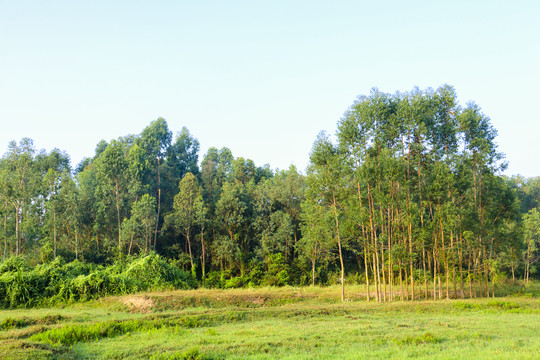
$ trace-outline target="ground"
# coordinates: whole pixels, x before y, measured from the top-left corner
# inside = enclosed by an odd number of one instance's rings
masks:
[[[406,359],[537,359],[540,352],[540,299],[528,296],[482,299],[379,303],[365,301],[360,295],[362,289],[348,288],[348,302],[339,302],[339,287],[317,288],[287,288],[274,288],[230,290],[199,290],[146,293],[120,297],[109,297],[96,301],[49,308],[5,310],[0,311],[0,359],[229,359]]]

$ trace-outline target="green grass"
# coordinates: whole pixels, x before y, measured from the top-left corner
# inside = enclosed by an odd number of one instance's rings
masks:
[[[104,298],[100,300],[54,308],[0,311],[0,359],[7,359],[314,359],[510,359],[537,359],[540,352],[540,301],[534,297],[513,297],[470,300],[449,300],[376,304],[354,295],[361,288],[349,287],[349,302],[339,303],[339,287],[324,288],[276,288],[221,290],[196,290],[147,293],[129,296]]]

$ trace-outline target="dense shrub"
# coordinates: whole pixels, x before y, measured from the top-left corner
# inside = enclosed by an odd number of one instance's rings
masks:
[[[60,257],[49,263],[39,265],[33,268],[28,265],[23,258],[17,257],[11,258],[0,264],[0,306],[7,308],[39,306],[62,302],[86,301],[108,295],[114,295],[131,293],[148,290],[173,289],[187,289],[196,287],[196,280],[192,278],[191,274],[182,270],[154,253],[146,256],[132,257],[107,267],[81,262],[76,260],[67,263]]]
[[[266,269],[262,263],[255,261],[250,262],[249,266],[250,271],[243,276],[239,276],[230,270],[220,271],[215,271],[208,273],[203,285],[210,288],[223,288],[227,289],[232,288],[252,287],[261,286],[285,286],[291,284],[290,277],[291,268],[286,262],[282,254],[272,254],[267,257],[266,262]]]

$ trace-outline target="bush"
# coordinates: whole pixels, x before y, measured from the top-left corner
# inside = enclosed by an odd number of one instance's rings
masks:
[[[60,302],[86,301],[108,295],[114,295],[131,293],[148,290],[173,289],[187,289],[196,287],[197,283],[191,274],[178,268],[156,254],[152,254],[145,256],[133,257],[106,267],[81,262],[77,260],[67,263],[60,257],[49,263],[32,268],[28,264],[23,258],[13,257],[0,264],[0,306],[6,308],[27,307],[53,304]]]
[[[223,288],[224,284],[222,280],[222,273],[219,271],[213,271],[209,273],[208,273],[205,280],[204,281],[204,285],[209,288]]]
[[[285,263],[285,259],[281,253],[269,255],[267,260],[268,266],[268,271],[263,280],[263,285],[278,286],[284,286],[289,284],[290,277],[289,276],[289,266]]]
[[[240,288],[247,284],[248,282],[246,279],[240,276],[236,276],[238,277],[233,277],[225,281],[224,287],[225,289],[234,288]]]

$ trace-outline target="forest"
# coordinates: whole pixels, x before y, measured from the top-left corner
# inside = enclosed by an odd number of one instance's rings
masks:
[[[540,179],[501,175],[505,168],[504,156],[496,146],[496,130],[477,104],[459,105],[454,87],[446,85],[439,88],[389,94],[374,89],[369,95],[359,96],[338,121],[336,136],[321,132],[314,142],[305,174],[293,166],[285,170],[272,170],[269,165],[258,166],[250,159],[234,156],[228,148],[211,148],[199,159],[199,140],[184,127],[174,135],[165,119],[159,117],[139,133],[97,143],[95,153],[72,168],[69,154],[59,149],[37,151],[31,139],[12,141],[0,161],[0,305],[8,307],[93,298],[104,295],[162,288],[226,288],[268,286],[341,284],[341,300],[345,299],[345,284],[365,284],[365,299],[379,301],[486,297],[495,296],[497,284],[520,281],[524,283],[538,275],[540,236]]]

